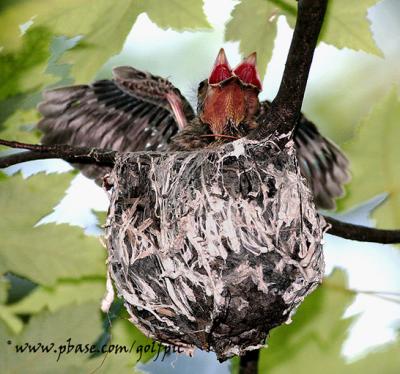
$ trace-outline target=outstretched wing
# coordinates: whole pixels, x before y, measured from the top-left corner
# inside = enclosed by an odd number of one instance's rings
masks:
[[[80,85],[61,88],[45,91],[43,95],[44,100],[39,104],[38,109],[43,116],[38,125],[39,129],[44,133],[42,144],[68,144],[78,146],[89,146],[120,151],[161,150],[165,149],[171,137],[184,127],[186,123],[194,117],[194,112],[190,105],[178,90],[168,80],[145,73],[130,67],[123,66],[113,69],[113,80],[101,80],[88,85]],[[84,174],[99,181],[108,170],[101,167],[89,165],[79,165]]]
[[[309,181],[310,187],[314,195],[316,205],[320,208],[327,209],[331,209],[335,208],[335,199],[339,197],[343,194],[343,185],[350,180],[349,165],[349,161],[340,149],[332,142],[321,135],[316,126],[302,114],[295,129],[294,138],[299,164],[302,175]],[[260,113],[258,119],[259,121],[263,117],[271,104],[265,100],[261,105]]]

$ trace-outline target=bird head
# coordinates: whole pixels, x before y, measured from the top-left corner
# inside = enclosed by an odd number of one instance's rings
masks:
[[[210,75],[208,79],[201,82],[198,90],[198,113],[201,121],[209,126],[212,134],[240,136],[247,134],[251,121],[258,109],[259,104],[258,97],[262,87],[258,72],[256,66],[256,52],[246,58],[234,69],[231,68],[223,49],[221,49],[216,59]]]

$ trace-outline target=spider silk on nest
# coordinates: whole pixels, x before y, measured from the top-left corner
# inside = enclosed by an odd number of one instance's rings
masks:
[[[119,294],[131,316],[131,321],[148,336],[165,343],[190,349],[195,347],[214,351],[221,360],[261,347],[271,328],[290,321],[292,314],[307,294],[313,291],[322,280],[324,265],[322,250],[322,238],[326,224],[315,208],[311,193],[300,173],[292,140],[282,150],[269,140],[258,142],[244,138],[216,149],[193,152],[120,154],[108,182],[113,185],[106,232],[109,255],[109,271]]]

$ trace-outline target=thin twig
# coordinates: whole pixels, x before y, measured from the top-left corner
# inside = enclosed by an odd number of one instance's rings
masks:
[[[96,164],[102,166],[113,166],[117,152],[115,151],[101,149],[90,147],[76,147],[68,145],[39,145],[22,143],[14,141],[9,141],[0,139],[0,145],[2,145],[16,149],[25,149],[30,150],[27,152],[17,153],[0,158],[0,168],[4,168],[23,162],[42,159],[58,158],[72,163],[91,164]]]
[[[326,231],[330,234],[344,238],[358,241],[369,242],[374,242],[384,244],[391,244],[400,243],[400,230],[388,230],[372,228],[340,221],[331,217],[324,216],[325,220],[332,226]]]

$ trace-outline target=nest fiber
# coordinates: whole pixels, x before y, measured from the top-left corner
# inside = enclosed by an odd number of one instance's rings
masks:
[[[120,154],[109,180],[113,186],[106,233],[109,256],[109,271],[131,317],[131,321],[148,336],[162,342],[190,349],[195,347],[215,351],[220,360],[261,347],[271,328],[290,320],[291,313],[320,282],[323,274],[322,238],[325,222],[316,212],[309,189],[300,174],[292,141],[282,150],[269,141],[259,142],[242,139],[215,149],[208,149],[197,152]]]

